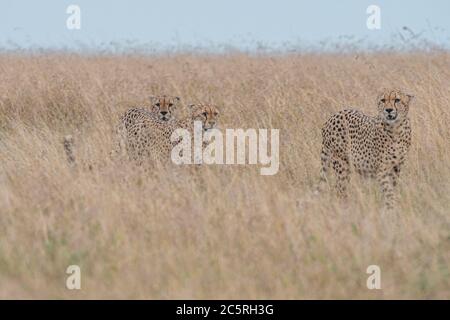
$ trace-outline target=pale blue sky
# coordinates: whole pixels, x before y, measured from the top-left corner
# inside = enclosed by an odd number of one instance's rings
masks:
[[[286,42],[309,46],[321,47],[321,41],[330,40],[336,43],[353,42],[345,36],[354,36],[358,39],[363,39],[365,44],[388,44],[393,42],[393,34],[401,33],[406,38],[410,37],[410,32],[402,29],[405,25],[416,33],[423,32],[421,36],[450,48],[450,0],[385,0],[381,1],[369,0],[233,0],[86,0],[0,0],[0,47],[12,48],[14,43],[21,48],[37,47],[42,48],[52,48],[63,47],[76,48],[81,43],[93,48],[110,46],[111,41],[122,43],[130,40],[130,47],[139,44],[153,43],[163,48],[180,45],[202,46],[207,48],[212,44],[229,44],[240,47],[251,47],[260,42],[276,47]],[[81,30],[67,30],[66,25],[67,14],[65,9],[71,4],[77,4],[81,9]],[[368,30],[366,26],[367,15],[366,9],[371,3],[381,7],[381,30]]]

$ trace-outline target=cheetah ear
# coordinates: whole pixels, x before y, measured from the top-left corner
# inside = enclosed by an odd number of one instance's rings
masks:
[[[189,111],[189,112],[191,115],[195,113],[198,107],[198,105],[197,104],[193,104],[191,103],[187,105],[187,107]]]
[[[408,99],[408,104],[415,99],[414,95],[408,94],[406,94],[406,96]]]
[[[380,91],[380,92],[376,97],[376,103],[377,105],[384,96],[384,91]]]
[[[175,100],[179,102],[181,100],[180,97],[176,96],[175,99]]]

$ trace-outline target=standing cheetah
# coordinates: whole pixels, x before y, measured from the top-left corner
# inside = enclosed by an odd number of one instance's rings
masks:
[[[370,117],[356,110],[344,110],[335,114],[327,121],[322,129],[323,145],[322,143],[321,161],[322,165],[320,179],[322,183],[327,181],[326,173],[331,164],[337,179],[336,185],[338,194],[343,197],[347,197],[347,188],[350,178],[350,173],[352,169],[364,176],[375,177],[380,184],[384,197],[384,201],[386,209],[392,209],[394,205],[394,187],[396,186],[400,171],[411,144],[411,129],[408,114],[409,106],[413,97],[398,90],[385,90],[378,96],[378,116]]]
[[[165,126],[175,121],[174,113],[178,106],[180,99],[179,97],[162,95],[158,96],[154,96],[150,97],[152,103],[150,110],[143,108],[136,107],[128,110],[121,116],[119,123],[116,129],[116,144],[113,153],[117,154],[122,153],[129,148],[127,141],[128,131],[137,123],[143,119],[151,118],[156,126]]]
[[[170,139],[173,132],[178,128],[187,129],[193,138],[194,121],[201,121],[205,131],[215,128],[219,116],[219,112],[216,106],[209,104],[197,104],[195,105],[190,105],[190,115],[180,120],[174,120],[166,124],[160,123],[153,118],[148,116],[139,118],[127,131],[127,139],[128,151],[131,158],[141,163],[145,159],[158,162],[167,162],[170,158],[172,147],[181,141],[173,142]]]

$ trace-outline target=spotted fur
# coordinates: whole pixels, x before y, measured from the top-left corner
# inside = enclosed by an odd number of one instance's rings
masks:
[[[193,138],[193,125],[194,121],[201,121],[204,129],[208,130],[215,127],[219,116],[218,108],[210,104],[190,105],[190,115],[180,120],[162,124],[152,117],[143,117],[138,120],[131,126],[127,132],[127,137],[128,153],[131,158],[141,163],[147,159],[151,161],[164,162],[168,162],[170,158],[172,148],[178,142],[171,142],[170,138],[173,132],[178,128],[187,129]]]
[[[400,172],[411,144],[411,128],[408,113],[412,96],[404,93],[399,90],[384,90],[379,96],[377,102],[378,115],[374,117],[368,116],[359,111],[350,109],[341,111],[332,116],[324,125],[322,131],[323,141],[322,145],[321,160],[322,165],[320,179],[322,183],[327,181],[327,170],[331,166],[337,178],[336,185],[338,194],[343,197],[347,197],[347,188],[350,178],[350,174],[353,170],[364,176],[375,177],[380,184],[384,197],[384,203],[387,209],[392,209],[395,203],[394,194],[394,189],[397,184]]]
[[[138,123],[144,119],[150,118],[154,121],[154,126],[161,126],[163,127],[176,121],[174,114],[181,98],[173,96],[162,95],[160,96],[150,96],[151,104],[150,109],[139,107],[132,108],[126,111],[121,117],[118,125],[116,129],[116,143],[114,152],[112,153],[124,155],[124,153],[128,151],[129,147],[127,144],[128,131],[137,123]]]

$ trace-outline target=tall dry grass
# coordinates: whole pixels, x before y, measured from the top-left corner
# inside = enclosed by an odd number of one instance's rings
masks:
[[[450,53],[414,54],[379,53],[375,55],[313,55],[252,56],[241,54],[210,56],[185,55],[141,57],[136,56],[18,55],[0,55],[0,298],[296,298],[450,298]],[[110,161],[112,132],[118,116],[128,107],[146,103],[148,94],[177,94],[184,102],[211,101],[222,107],[222,128],[280,128],[280,172],[274,176],[260,176],[258,166],[233,166],[175,167],[147,172],[128,163]],[[353,106],[373,115],[375,111],[375,98],[380,87],[404,87],[417,97],[410,111],[413,127],[413,145],[399,185],[400,200],[398,213],[382,215],[380,196],[376,183],[353,177],[349,203],[340,203],[331,191],[313,198],[312,189],[318,177],[321,124],[334,112],[346,106]],[[82,290],[66,290],[66,268],[72,264],[80,265],[82,274]],[[381,267],[381,290],[368,290],[366,268],[373,263]],[[74,136],[77,167],[68,165],[63,147],[63,137],[68,134]]]

